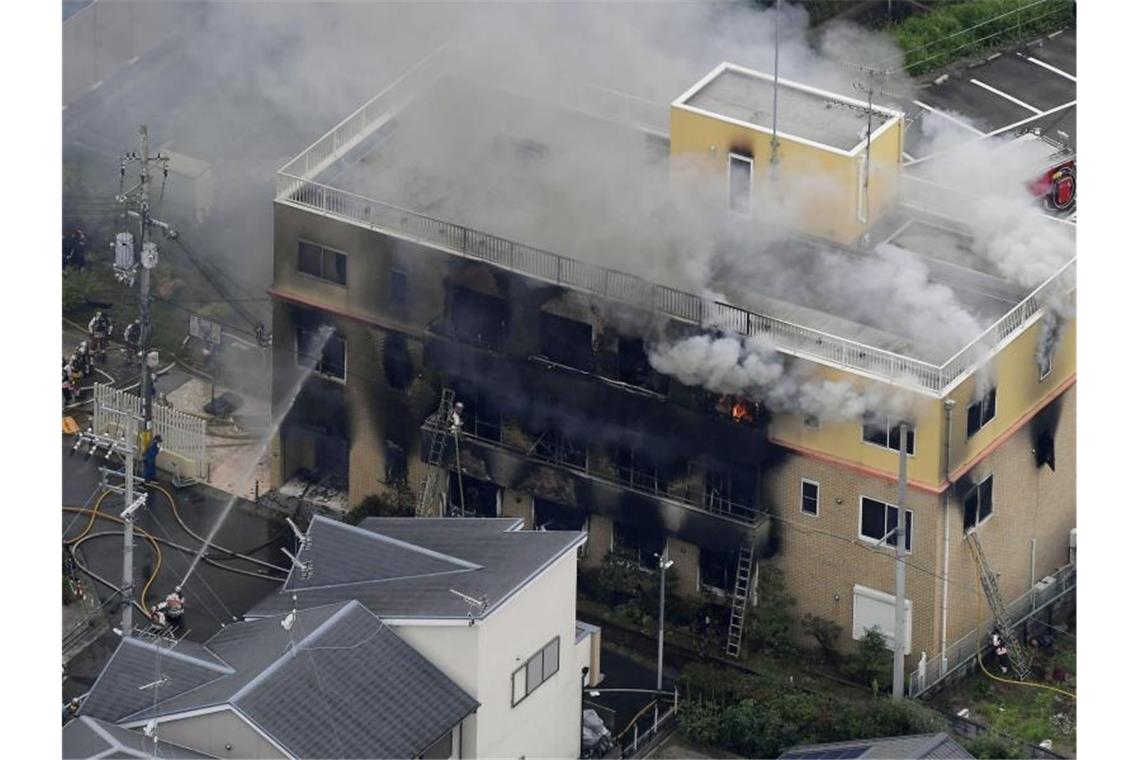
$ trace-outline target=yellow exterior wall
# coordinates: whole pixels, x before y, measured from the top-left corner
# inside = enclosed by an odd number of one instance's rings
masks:
[[[670,117],[670,150],[674,157],[690,158],[707,173],[712,193],[727,193],[727,162],[729,152],[751,153],[754,173],[752,199],[757,216],[776,209],[781,212],[777,221],[807,233],[851,245],[875,222],[880,213],[894,203],[901,161],[903,126],[898,121],[873,140],[868,223],[858,221],[859,167],[863,153],[847,156],[780,136],[779,170],[773,182],[771,174],[771,134],[673,106]]]
[[[1061,341],[1054,356],[1052,373],[1040,381],[1035,354],[1042,323],[1039,318],[1036,323],[1019,335],[992,358],[986,371],[997,389],[995,417],[970,438],[966,438],[967,411],[979,386],[977,373],[960,384],[947,395],[957,403],[953,411],[949,466],[951,473],[968,463],[1059,388],[1070,381],[1076,373],[1076,320],[1069,320],[1064,326]]]

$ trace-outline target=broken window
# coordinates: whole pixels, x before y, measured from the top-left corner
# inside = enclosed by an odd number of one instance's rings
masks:
[[[860,533],[861,539],[875,543],[882,541],[889,534],[884,543],[890,546],[897,546],[897,533],[890,533],[896,529],[898,522],[898,507],[881,501],[861,496]],[[908,509],[906,513],[905,536],[904,550],[910,553],[912,546],[913,518],[913,511]]]
[[[593,373],[595,366],[595,356],[593,348],[593,327],[589,324],[546,312],[541,312],[539,325],[540,335],[540,351],[543,356],[558,364]]]
[[[659,393],[665,393],[668,386],[668,379],[653,369],[649,362],[644,342],[641,338],[619,337],[618,342],[617,370],[618,378],[621,382],[640,387]]]
[[[448,474],[449,479],[448,496],[449,513],[454,516],[475,517],[497,517],[499,512],[499,499],[500,489],[495,483],[484,481],[465,474],[461,479],[455,471],[451,470]]]
[[[587,513],[578,509],[542,498],[534,497],[534,525],[536,530],[552,530],[585,531],[587,527]]]
[[[1055,471],[1055,462],[1054,435],[1049,429],[1043,429],[1038,434],[1035,440],[1034,449],[1035,458],[1037,467],[1048,465],[1051,470]]]
[[[658,557],[663,550],[665,542],[664,533],[659,530],[645,526],[633,527],[629,525],[615,522],[613,526],[613,553],[619,559],[634,562],[645,568],[657,570],[658,564]]]
[[[972,436],[994,418],[996,407],[996,387],[991,387],[987,393],[968,407],[967,414],[967,438]]]
[[[342,285],[346,285],[347,279],[347,258],[346,254],[305,241],[298,241],[298,271],[319,278]]]
[[[751,469],[739,466],[735,467],[722,465],[708,468],[705,474],[705,505],[710,511],[748,518],[754,517],[756,511],[754,506],[755,476]]]
[[[385,440],[385,477],[388,484],[406,483],[407,473],[407,456],[405,450],[398,444],[390,440]]]
[[[388,333],[384,338],[382,353],[382,365],[385,378],[389,386],[397,390],[405,390],[410,384],[414,376],[413,362],[406,339],[402,333]]]
[[[753,162],[750,157],[729,153],[728,201],[729,209],[734,212],[747,215],[751,215]]]
[[[738,563],[738,554],[734,552],[724,552],[701,548],[699,554],[698,562],[700,583],[704,586],[726,592],[732,591]]]
[[[890,449],[899,452],[902,421],[879,415],[870,414],[864,418],[862,432],[862,441]],[[915,449],[915,426],[908,422],[907,426],[906,447],[908,455],[913,456]]]
[[[964,531],[968,533],[977,527],[991,515],[993,510],[993,474],[970,489],[963,500],[964,510]]]
[[[492,348],[499,348],[504,341],[508,316],[508,305],[504,299],[466,288],[457,286],[452,289],[450,324],[451,335]]]
[[[346,379],[346,342],[343,337],[334,333],[327,338],[321,347],[323,335],[321,330],[297,326],[296,331],[296,357],[298,366],[309,368],[323,375],[342,380]]]

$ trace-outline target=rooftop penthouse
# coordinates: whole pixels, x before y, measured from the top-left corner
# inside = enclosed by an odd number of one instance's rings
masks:
[[[420,63],[288,163],[278,173],[276,201],[606,300],[648,311],[699,328],[767,338],[780,352],[942,397],[992,353],[1039,318],[1044,305],[1074,289],[1075,258],[1031,291],[1005,279],[973,251],[966,223],[947,214],[949,189],[909,175],[901,170],[902,122],[900,113],[877,106],[871,114],[870,178],[867,172],[867,109],[856,100],[779,80],[780,180],[825,170],[837,204],[807,216],[814,225],[777,235],[746,232],[759,225],[749,216],[764,190],[753,191],[752,174],[770,162],[772,77],[723,63],[673,103],[654,103],[592,84],[544,91],[517,81],[473,77],[479,66],[463,51],[445,47]],[[756,249],[747,255],[793,261],[806,270],[874,255],[868,249],[885,241],[926,270],[929,281],[946,287],[981,328],[959,346],[906,333],[910,326],[875,321],[856,297],[843,305],[813,297],[810,288],[792,291],[773,280],[743,277],[739,270],[723,266],[704,284],[688,275],[686,246],[663,236],[661,210],[643,199],[677,180],[676,164],[687,159],[728,162],[728,207],[703,216],[694,208],[695,229],[731,229],[733,244]],[[741,205],[737,197],[746,168],[749,185]],[[628,183],[631,175],[648,184],[645,194]],[[1065,224],[1042,215],[1041,224]]]

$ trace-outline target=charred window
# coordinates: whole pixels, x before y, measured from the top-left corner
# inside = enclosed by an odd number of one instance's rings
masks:
[[[407,456],[403,447],[390,440],[385,440],[385,477],[388,484],[406,483],[407,477]]]
[[[342,285],[347,285],[347,258],[346,254],[315,244],[304,241],[298,241],[298,271],[322,279]]]
[[[455,337],[492,348],[499,348],[504,341],[508,316],[508,306],[505,300],[457,285],[452,291],[450,330]]]
[[[536,497],[534,501],[534,524],[536,530],[552,530],[583,531],[587,530],[587,513],[566,505]]]
[[[736,575],[738,555],[734,552],[724,552],[701,548],[699,556],[699,571],[700,583],[705,586],[725,592],[733,591],[733,582]]]
[[[617,364],[618,378],[621,382],[640,387],[659,393],[666,393],[669,379],[654,370],[650,364],[643,340],[638,338],[619,337]]]
[[[664,533],[659,530],[643,526],[636,528],[629,525],[615,522],[613,526],[613,553],[617,559],[634,562],[647,569],[657,569],[658,557],[663,550],[665,541]]]
[[[705,504],[710,511],[742,517],[751,518],[755,516],[754,496],[755,482],[753,471],[747,467],[718,465],[707,468],[705,475]]]
[[[881,501],[861,496],[860,533],[860,539],[874,543],[882,542],[890,546],[897,546],[897,532],[893,532],[898,526],[898,507]],[[904,550],[909,553],[912,549],[913,511],[908,509],[906,513],[905,538]]]
[[[986,520],[993,513],[993,474],[969,490],[963,500],[964,510],[964,531],[968,533],[976,528]]]
[[[475,517],[497,517],[499,509],[499,488],[496,484],[465,475],[461,479],[453,469],[449,474],[448,502],[450,514],[454,516]]]
[[[323,375],[341,380],[346,379],[346,340],[338,334],[327,334],[327,328],[298,326],[295,335],[297,364],[302,367],[309,368]]]
[[[984,396],[971,404],[967,411],[967,438],[972,436],[994,418],[996,409],[996,387],[992,387]]]
[[[411,355],[405,336],[399,333],[390,333],[385,336],[382,357],[382,364],[385,378],[390,387],[396,390],[405,390],[410,384],[414,375],[414,369]]]
[[[407,276],[404,272],[396,270],[391,270],[389,278],[388,300],[388,306],[391,313],[397,316],[405,316],[407,311]]]
[[[753,163],[752,158],[741,155],[729,153],[728,204],[731,211],[746,215],[751,214],[752,200],[752,185]]]
[[[900,451],[901,431],[902,421],[879,415],[869,415],[863,420],[862,437],[863,441],[896,451]],[[907,454],[913,457],[915,449],[915,426],[908,421],[907,425],[906,446]]]
[[[595,367],[595,357],[593,347],[593,327],[589,324],[545,312],[540,312],[540,349],[543,356],[556,363],[592,373]]]
[[[1048,465],[1051,470],[1055,471],[1055,459],[1054,436],[1053,432],[1048,429],[1043,429],[1037,434],[1034,445],[1034,454],[1037,467]]]

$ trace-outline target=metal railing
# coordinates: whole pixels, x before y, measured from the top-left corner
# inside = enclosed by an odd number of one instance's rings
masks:
[[[916,698],[973,660],[979,651],[979,641],[983,653],[988,647],[988,632],[993,628],[992,617],[987,617],[981,628],[970,631],[933,658],[922,657],[917,668],[909,675],[908,696]],[[1076,566],[1071,564],[1060,568],[1049,577],[1055,579],[1042,590],[1038,590],[1039,583],[1007,605],[1007,615],[1012,626],[1018,626],[1074,591],[1076,587]],[[941,664],[944,656],[946,665]]]
[[[537,279],[651,311],[692,325],[766,339],[774,348],[789,354],[809,356],[842,369],[854,370],[939,395],[982,360],[994,346],[1020,328],[1075,274],[1075,259],[963,349],[941,366],[655,283],[635,275],[567,257],[316,182],[313,178],[388,120],[421,89],[441,75],[442,61],[458,53],[445,47],[427,57],[282,168],[276,178],[276,200],[332,216]],[[578,88],[577,105],[604,118],[619,118],[637,126],[667,129],[668,111],[657,113],[652,102],[587,84]],[[946,203],[936,204],[933,196],[959,192],[919,178],[904,177],[902,191],[908,202],[933,215],[945,217]]]

